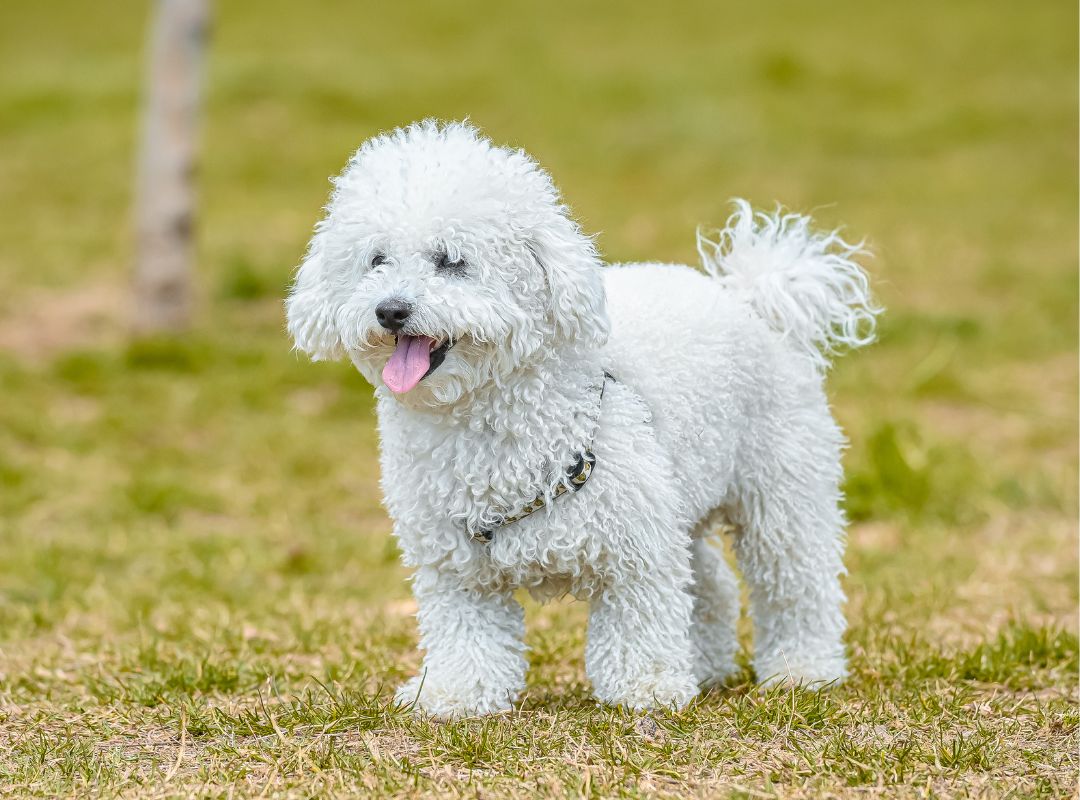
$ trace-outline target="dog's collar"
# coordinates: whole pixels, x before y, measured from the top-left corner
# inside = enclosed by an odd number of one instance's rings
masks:
[[[596,465],[596,458],[591,449],[587,448],[575,455],[575,461],[565,469],[566,480],[560,481],[552,493],[551,500],[555,500],[569,492],[577,493],[590,478]],[[469,535],[473,540],[484,543],[489,543],[493,540],[495,531],[520,520],[545,507],[548,503],[544,494],[540,494],[518,513],[504,517],[495,525],[487,529],[470,531]],[[616,381],[613,376],[605,370],[601,383],[598,404],[598,410],[603,397],[607,381]]]

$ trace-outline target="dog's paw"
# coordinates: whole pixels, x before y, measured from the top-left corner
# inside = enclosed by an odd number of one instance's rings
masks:
[[[694,670],[695,680],[700,689],[705,690],[726,685],[731,677],[739,673],[739,668],[734,659],[707,659],[699,656],[694,663]]]
[[[843,658],[830,657],[820,658],[803,658],[781,657],[755,662],[755,671],[761,688],[766,689],[777,687],[798,687],[813,691],[819,690],[837,685],[843,681],[847,674],[846,663]]]
[[[649,675],[623,681],[616,681],[608,691],[597,694],[597,699],[608,705],[621,706],[639,711],[661,708],[682,709],[698,694],[697,682],[690,673],[675,672]]]
[[[496,714],[510,710],[518,693],[505,690],[486,689],[475,682],[460,682],[452,684],[432,680],[430,676],[419,675],[406,682],[395,693],[395,703],[421,715],[429,716],[439,720],[452,720],[466,717]]]

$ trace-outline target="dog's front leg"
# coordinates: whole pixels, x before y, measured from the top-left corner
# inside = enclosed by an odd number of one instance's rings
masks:
[[[682,707],[697,694],[698,688],[692,672],[693,658],[690,635],[692,599],[685,586],[684,568],[668,574],[662,567],[654,573],[606,587],[593,601],[590,615],[586,659],[586,670],[598,700],[604,703],[642,709],[664,706]]]
[[[438,718],[447,719],[500,712],[509,709],[523,688],[527,664],[524,654],[524,611],[510,592],[489,593],[463,587],[456,576],[445,575],[432,568],[421,568],[414,577],[413,586],[418,605],[417,615],[421,649],[426,652],[420,674],[406,682],[396,693],[395,700]]]

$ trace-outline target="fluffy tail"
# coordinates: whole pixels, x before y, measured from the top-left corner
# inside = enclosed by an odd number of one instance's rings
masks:
[[[698,232],[698,249],[705,271],[744,296],[753,308],[795,348],[806,355],[820,369],[828,367],[830,357],[844,349],[861,347],[873,341],[876,318],[882,310],[871,297],[867,275],[853,258],[867,253],[862,244],[849,244],[837,232],[819,233],[810,229],[811,218],[793,213],[755,213],[745,200],[735,200],[736,209],[722,231]]]

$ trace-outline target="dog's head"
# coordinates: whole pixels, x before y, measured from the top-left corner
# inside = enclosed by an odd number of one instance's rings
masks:
[[[423,122],[369,140],[359,149],[335,184],[325,218],[319,222],[286,304],[288,329],[297,347],[317,360],[348,356],[373,386],[385,385],[404,402],[435,407],[451,404],[475,388],[505,376],[542,353],[564,346],[596,346],[606,339],[608,326],[598,259],[593,243],[569,216],[549,175],[523,151],[497,147],[468,124]]]

